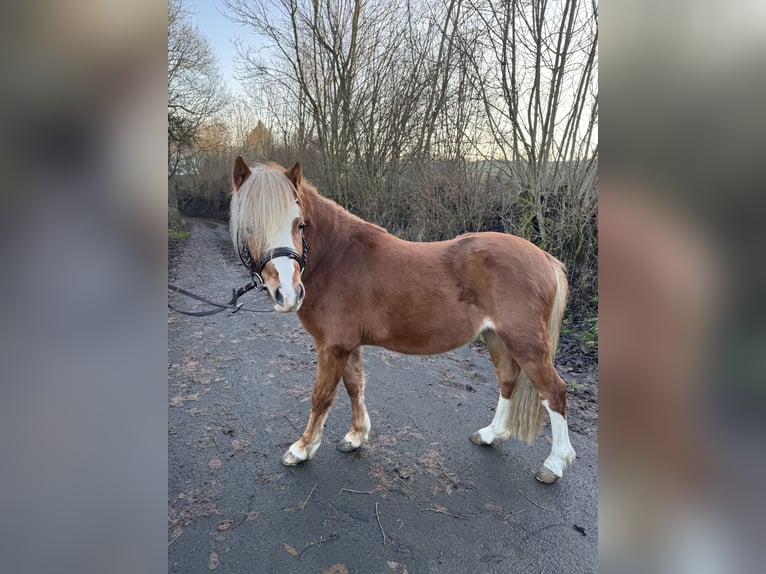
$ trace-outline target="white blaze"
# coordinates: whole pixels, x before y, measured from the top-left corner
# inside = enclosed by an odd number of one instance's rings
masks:
[[[297,294],[293,286],[293,276],[296,263],[294,259],[285,256],[273,259],[272,263],[278,274],[281,294],[284,298],[284,306],[289,308],[294,306],[297,302]],[[295,248],[292,235],[293,223],[295,219],[300,217],[301,213],[297,203],[291,206],[290,219],[285,224],[279,235],[275,239],[270,249],[281,247]]]
[[[295,268],[295,262],[292,258],[286,257],[279,257],[271,261],[278,273],[281,292],[284,298],[284,305],[291,308],[296,302],[297,295],[294,288],[292,279]]]

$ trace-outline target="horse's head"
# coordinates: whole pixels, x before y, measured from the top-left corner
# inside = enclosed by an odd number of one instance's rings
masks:
[[[258,165],[251,170],[241,157],[237,157],[232,171],[234,188],[231,201],[230,226],[233,243],[244,263],[261,276],[277,312],[297,311],[301,306],[305,293],[301,278],[307,255],[303,233],[304,222],[301,207],[301,189],[302,171],[299,162],[287,171],[277,167]]]

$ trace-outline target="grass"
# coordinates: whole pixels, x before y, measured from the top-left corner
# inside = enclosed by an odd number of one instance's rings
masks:
[[[566,382],[566,386],[571,389],[574,390],[579,390],[582,386],[582,384],[577,382],[578,381],[571,380],[567,380]]]
[[[564,321],[561,330],[562,334],[570,335],[580,340],[588,347],[597,347],[599,334],[598,329],[598,316],[595,315],[581,320],[572,319],[571,316]],[[598,298],[594,297],[592,302],[596,307],[598,303]]]
[[[575,335],[579,338],[589,347],[593,347],[598,345],[598,317],[592,317],[584,321],[585,329]]]
[[[168,240],[186,240],[190,235],[190,231],[185,221],[176,208],[169,206],[168,211]]]
[[[183,240],[187,239],[190,235],[190,231],[186,230],[168,229],[168,239],[175,240]]]

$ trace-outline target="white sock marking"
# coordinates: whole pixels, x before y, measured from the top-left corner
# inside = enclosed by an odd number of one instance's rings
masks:
[[[301,461],[306,460],[306,453],[295,446],[295,442],[289,447],[288,452],[291,454],[297,459]]]
[[[495,326],[493,322],[488,318],[484,318],[481,324],[476,336],[480,335],[483,331],[489,330],[493,331],[495,330]]]
[[[510,435],[509,427],[510,405],[510,400],[500,396],[492,422],[488,426],[483,428],[478,431],[483,443],[490,444],[496,440],[507,440]]]
[[[559,477],[563,476],[564,468],[575,459],[575,452],[570,443],[568,433],[568,427],[566,419],[560,414],[554,411],[550,408],[549,401],[545,400],[542,402],[548,413],[551,421],[552,437],[552,448],[549,456],[543,465]]]

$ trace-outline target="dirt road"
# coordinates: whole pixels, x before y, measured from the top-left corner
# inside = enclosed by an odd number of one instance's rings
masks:
[[[546,487],[532,477],[550,450],[548,426],[532,446],[513,441],[482,448],[470,442],[469,434],[491,421],[498,391],[488,353],[477,344],[435,357],[404,356],[377,348],[365,348],[366,394],[372,425],[370,444],[353,454],[341,454],[333,445],[346,433],[351,420],[349,400],[341,388],[325,427],[323,443],[314,460],[290,469],[279,464],[283,451],[299,436],[307,419],[315,365],[312,339],[303,331],[295,315],[239,313],[197,318],[168,313],[169,413],[168,449],[169,461],[169,572],[272,573],[421,573],[592,572],[597,570],[597,441],[595,364],[581,356],[582,347],[575,339],[563,337],[557,368],[570,387],[570,436],[578,457],[560,483]],[[176,285],[221,301],[249,278],[233,252],[225,225],[201,220],[190,220],[192,235],[171,259],[170,278]],[[242,300],[248,308],[271,309],[265,295],[247,294]],[[173,294],[172,301],[188,309],[191,303]]]

